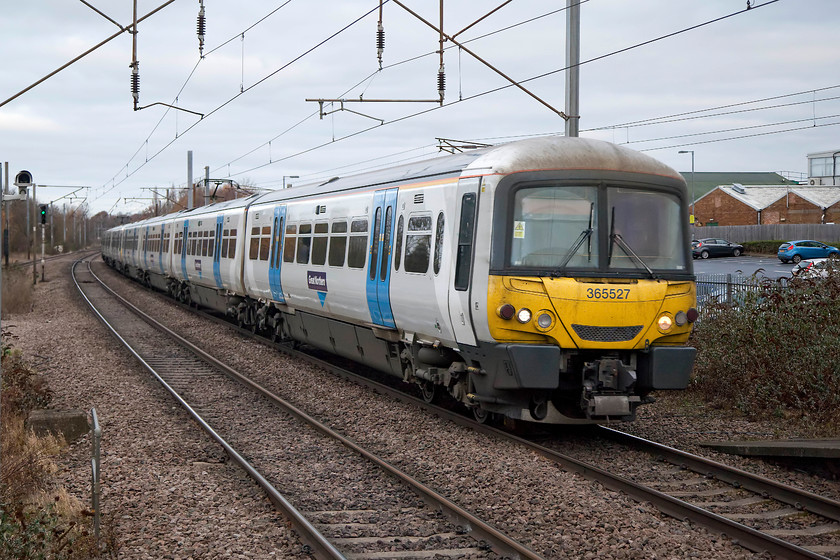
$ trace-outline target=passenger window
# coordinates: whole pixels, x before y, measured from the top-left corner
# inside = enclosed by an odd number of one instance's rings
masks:
[[[442,212],[438,214],[435,237],[435,250],[434,254],[433,267],[435,275],[439,273],[441,268],[442,252],[444,237],[444,214]]]
[[[285,234],[283,258],[284,262],[294,262],[296,247],[296,239],[297,225],[287,225]]]
[[[312,265],[324,265],[327,257],[328,233],[328,223],[315,223],[314,230],[315,235],[313,239],[312,252]]]
[[[309,261],[311,245],[311,239],[312,224],[301,224],[299,227],[299,231],[297,245],[297,249],[296,262],[300,264],[307,264]]]
[[[417,216],[409,218],[408,224],[408,233],[406,237],[405,262],[405,268],[406,272],[422,273],[427,273],[430,258],[431,236],[431,226],[432,220],[431,216]]]
[[[360,219],[351,221],[351,231],[349,240],[348,255],[347,259],[349,268],[364,268],[366,261],[368,242],[368,238],[367,234],[368,228],[368,223],[367,219]]]
[[[393,208],[389,205],[386,210],[385,223],[383,229],[383,238],[382,261],[380,267],[380,281],[384,281],[386,278],[388,270],[391,241],[391,234],[393,214]]]
[[[404,216],[401,215],[399,218],[397,228],[395,244],[394,259],[394,269],[398,271],[400,267],[402,248],[403,234],[404,220]]]
[[[371,280],[375,279],[379,253],[379,242],[380,234],[379,236],[381,221],[381,208],[376,208],[374,223],[371,241],[371,248],[370,250],[371,258],[369,274]]]
[[[237,229],[231,229],[230,234],[231,237],[228,241],[228,257],[232,259],[235,258],[236,248],[236,243]]]
[[[462,204],[459,228],[454,287],[459,291],[465,291],[469,286],[469,276],[472,257],[472,249],[474,233],[476,202],[476,197],[475,193],[466,193],[462,198]]]
[[[268,261],[269,255],[271,236],[271,226],[262,226],[262,235],[260,241],[259,260],[264,261]]]
[[[259,241],[260,227],[253,227],[251,231],[251,236],[249,250],[249,260],[257,260],[259,257]]]
[[[279,268],[282,251],[282,243],[283,237],[282,235],[284,227],[284,218],[275,219],[275,225],[273,257],[271,268]]]
[[[329,244],[329,265],[334,266],[343,267],[344,266],[347,243],[347,222],[333,222],[331,230],[331,234]]]

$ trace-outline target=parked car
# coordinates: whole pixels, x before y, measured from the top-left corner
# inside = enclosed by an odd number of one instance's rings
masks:
[[[804,278],[827,277],[830,272],[838,270],[838,264],[840,264],[840,260],[829,258],[822,258],[818,259],[803,260],[796,264],[791,271],[792,276],[798,278]]]
[[[787,263],[792,262],[797,264],[804,259],[826,258],[832,256],[840,256],[840,250],[836,247],[827,245],[818,241],[810,240],[799,240],[784,243],[779,246],[777,256],[782,263]]]
[[[715,238],[705,238],[707,239],[696,240],[692,241],[692,254],[694,259],[699,258],[706,259],[710,257],[725,256],[740,256],[744,251],[743,245],[733,243],[723,239]]]

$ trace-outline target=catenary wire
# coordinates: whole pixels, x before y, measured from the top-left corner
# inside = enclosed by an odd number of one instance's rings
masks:
[[[229,177],[237,176],[306,154],[334,143],[342,141],[362,134],[385,125],[393,124],[448,107],[513,87],[513,84],[509,84],[481,92],[452,102],[399,117],[383,123],[364,128],[352,133],[327,141],[275,160],[230,174]],[[579,62],[579,66],[601,60],[684,33],[725,20],[729,18],[773,4],[780,0],[766,0],[768,1],[723,16],[620,49]],[[525,83],[537,80],[566,70],[570,67],[563,67],[518,82]],[[289,64],[287,64],[268,75],[245,90],[245,92],[279,72]],[[213,114],[244,93],[244,91],[211,111],[207,115]],[[176,139],[171,141],[152,156],[149,161],[161,153],[174,143]],[[142,164],[118,183],[113,185],[110,190],[117,186],[140,169]],[[186,133],[199,123],[195,123],[183,132]]]
[[[205,114],[201,120],[197,121],[188,127],[177,137],[173,139],[162,147],[143,163],[118,182],[114,182],[110,188],[105,189],[103,193],[93,200],[100,198],[115,188],[163,152],[182,136],[208,117],[214,114],[235,100],[278,73],[325,44],[337,36],[358,23],[372,13],[378,10],[378,5],[364,14],[352,22],[318,43],[279,68],[268,74],[218,106]]]

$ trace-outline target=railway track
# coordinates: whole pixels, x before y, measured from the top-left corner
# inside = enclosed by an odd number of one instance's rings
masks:
[[[473,420],[457,412],[432,405],[395,387],[377,382],[306,353],[273,343],[246,330],[238,329],[240,333],[297,358],[306,360],[333,373],[376,391],[427,409],[442,417],[475,430],[517,443],[555,462],[563,468],[641,501],[652,503],[661,511],[678,519],[689,520],[728,537],[749,550],[770,553],[779,558],[840,558],[837,537],[831,534],[838,531],[838,503],[725,465],[605,428],[598,429],[592,437],[604,439],[597,445],[606,445],[610,439],[623,450],[614,453],[617,457],[631,448],[644,451],[645,458],[637,458],[637,470],[647,474],[632,479],[609,465],[598,465],[578,459],[565,451],[567,441],[556,441],[556,446],[541,444],[489,426],[476,424]],[[234,328],[228,321],[204,312],[205,317]]]
[[[509,558],[538,559],[539,555],[385,461],[245,377],[160,324],[106,287],[89,267],[79,262],[73,266],[74,282],[95,313],[140,362],[150,371],[205,431],[225,449],[226,453],[254,479],[276,505],[286,513],[308,551],[318,558]],[[243,392],[243,383],[253,390]]]

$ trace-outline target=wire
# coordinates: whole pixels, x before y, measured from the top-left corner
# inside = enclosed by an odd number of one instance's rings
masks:
[[[257,170],[276,163],[300,156],[333,143],[357,136],[375,128],[392,124],[443,109],[464,102],[507,89],[515,85],[507,84],[502,86],[474,94],[458,100],[449,102],[442,105],[429,108],[363,129],[298,152],[266,164],[258,165],[231,175],[235,176]],[[780,0],[768,0],[762,4],[753,6],[749,9],[741,10],[698,24],[620,49],[580,62],[578,66],[584,65],[635,49],[643,46],[715,23],[777,2]],[[525,83],[546,77],[570,69],[571,65],[523,80],[518,83]],[[413,60],[421,57],[415,57]]]
[[[208,50],[206,54],[198,59],[173,100],[171,106],[175,104],[194,75],[197,69],[204,58],[232,42],[272,16],[287,5],[293,0],[286,0],[285,2],[246,28],[212,49]],[[149,163],[148,152],[148,142],[154,134],[170,111],[171,107],[167,107],[158,121],[139,148],[135,151],[121,170],[127,168],[145,146],[147,154],[145,163]],[[116,180],[118,172],[100,188],[104,188],[107,184]],[[101,196],[110,191],[105,191]]]
[[[384,70],[388,70],[407,63],[416,61],[426,57],[438,54],[438,51],[431,51],[426,53],[418,55],[393,63],[386,65],[381,69],[376,70],[363,78],[358,82],[337,96],[339,99],[345,96],[350,92],[368,81],[365,92],[376,76],[377,76]],[[569,6],[563,8],[557,9],[482,35],[466,40],[460,42],[466,44],[542,19],[569,9]],[[267,141],[239,156],[225,164],[219,165],[214,172],[230,165],[252,154],[281,137],[315,115],[319,115],[321,112],[314,112],[303,120]],[[443,49],[446,50],[459,48],[453,45]],[[576,4],[581,5],[591,0],[582,0]],[[463,100],[461,95],[459,95],[459,100]]]
[[[633,144],[694,137],[701,136],[746,130],[776,126],[780,126],[805,122],[810,122],[814,123],[817,120],[822,120],[840,117],[840,114],[818,117],[809,117],[804,119],[800,119],[740,127],[710,131],[685,134],[656,138],[629,141],[622,144]],[[815,124],[812,127],[817,125]]]
[[[646,152],[667,149],[672,149],[687,146],[699,145],[727,141],[743,139],[797,131],[823,127],[840,125],[840,121],[835,123],[813,124],[815,125],[799,127],[776,131],[772,131],[760,133],[739,136],[728,138],[703,141],[694,142],[644,149],[638,151]]]
[[[191,130],[201,122],[210,116],[214,114],[235,100],[283,70],[287,68],[304,57],[358,23],[372,13],[378,10],[378,5],[342,28],[305,51],[284,65],[263,77],[209,112],[205,113],[203,118],[186,128],[179,136],[182,136]],[[145,162],[141,164],[130,173],[127,173],[125,178],[114,184],[103,192],[96,200],[109,192],[145,166],[147,164],[171,146],[180,137],[176,137],[166,144],[156,152]]]
[[[341,136],[270,162],[228,175],[237,176],[303,155],[324,147],[365,133],[379,127],[400,122],[438,110],[504,90],[514,86],[514,84],[508,84],[474,94],[468,97],[406,115]],[[767,0],[766,2],[688,27],[579,62],[577,66],[588,64],[636,49],[669,38],[713,24],[747,12],[756,10],[778,2],[780,0]],[[206,114],[206,116],[212,115],[243,94],[284,69],[310,52],[346,29],[355,24],[378,8],[374,9],[290,62],[266,76],[242,92]],[[571,66],[561,68],[537,75],[518,82],[522,84],[541,79],[568,70]],[[152,156],[149,161],[167,149],[176,140],[172,140]],[[110,190],[141,169],[145,163],[129,174],[119,183],[112,186]],[[198,121],[186,129],[182,134],[186,133],[198,124]],[[422,55],[408,60],[415,60],[427,55]],[[361,83],[370,78],[368,75]],[[312,116],[301,121],[297,126]],[[266,142],[259,147],[266,146]],[[248,153],[253,153],[257,148]]]

